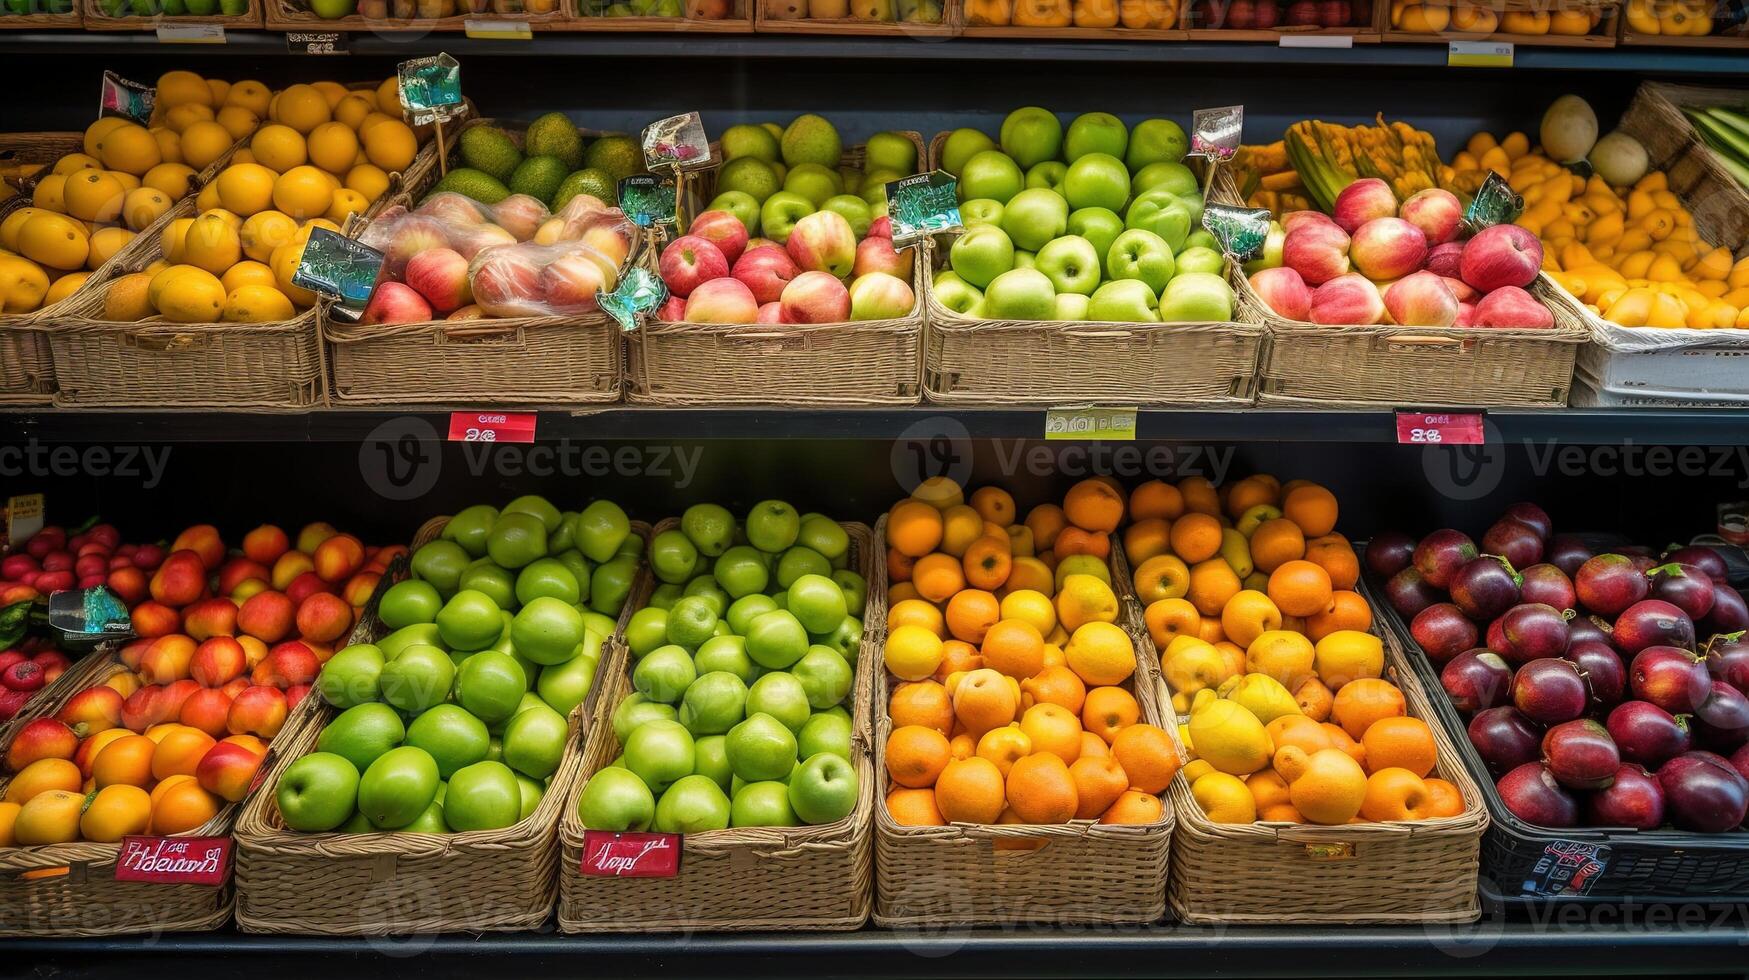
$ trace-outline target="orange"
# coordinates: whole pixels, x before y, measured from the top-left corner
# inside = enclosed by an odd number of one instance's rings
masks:
[[[1053,704],[1075,713],[1081,713],[1087,697],[1087,689],[1079,676],[1067,666],[1046,666],[1021,683],[1021,708],[1028,709],[1039,704]]]
[[[1304,679],[1312,675],[1316,649],[1303,635],[1283,629],[1264,632],[1247,646],[1246,657],[1247,668],[1250,672],[1263,674],[1273,678],[1291,691],[1297,689]]]
[[[1156,647],[1163,650],[1178,636],[1199,636],[1202,619],[1196,607],[1185,598],[1161,599],[1149,604],[1144,611],[1144,622]]]
[[[969,758],[976,754],[976,747],[977,741],[968,733],[961,731],[954,735],[949,741],[951,756],[956,760]]]
[[[1289,714],[1280,716],[1270,721],[1265,727],[1275,751],[1291,745],[1308,753],[1337,747],[1331,735],[1318,723],[1302,715]]]
[[[974,644],[981,643],[986,633],[1000,618],[1001,605],[992,593],[978,589],[968,589],[957,593],[948,601],[945,612],[945,619],[949,632],[955,639]]]
[[[1221,543],[1221,526],[1216,518],[1205,513],[1198,512],[1186,515],[1174,522],[1170,530],[1170,539],[1174,554],[1188,564],[1193,564],[1213,558],[1218,554]]]
[[[1272,572],[1286,562],[1304,557],[1306,550],[1306,541],[1300,528],[1291,521],[1284,518],[1276,518],[1260,524],[1250,537],[1250,551],[1256,568],[1266,573]]]
[[[1246,786],[1251,790],[1257,810],[1261,814],[1269,808],[1282,805],[1291,805],[1287,784],[1278,773],[1271,769],[1266,769],[1253,774],[1245,779]]]
[[[1279,629],[1281,625],[1281,612],[1265,594],[1254,590],[1243,590],[1236,593],[1225,605],[1220,614],[1222,629],[1227,639],[1241,647],[1247,647],[1260,635],[1267,631]]]
[[[960,503],[941,512],[943,523],[943,531],[939,549],[948,554],[958,557],[964,556],[968,547],[985,533],[983,520],[972,507]]]
[[[1014,592],[1029,591],[1038,593],[1048,598],[1055,589],[1052,567],[1039,558],[1024,556],[1013,559],[1008,579],[1003,588],[997,594],[1004,599]]]
[[[1131,493],[1129,501],[1130,517],[1137,521],[1157,518],[1173,522],[1184,514],[1185,506],[1183,494],[1175,487],[1159,479],[1154,479],[1138,485]]]
[[[1002,620],[990,627],[984,636],[981,648],[984,664],[1002,674],[1021,680],[1032,677],[1042,669],[1043,648],[1044,644],[1042,635],[1032,623],[1016,620]]]
[[[896,583],[910,583],[914,566],[916,559],[901,552],[895,548],[889,548],[887,556],[887,571],[889,580]]]
[[[1067,525],[1067,519],[1061,508],[1054,504],[1043,504],[1033,507],[1027,514],[1024,523],[1033,533],[1034,546],[1041,551],[1051,549],[1059,533]]]
[[[1454,784],[1442,779],[1430,778],[1423,780],[1429,791],[1430,801],[1426,809],[1426,818],[1456,817],[1462,814],[1465,807],[1461,793]]]
[[[1140,565],[1158,556],[1166,555],[1170,549],[1170,522],[1162,518],[1148,518],[1133,523],[1125,529],[1122,538],[1126,557],[1134,565]]]
[[[1074,818],[1086,820],[1095,819],[1108,810],[1129,787],[1129,778],[1119,763],[1110,756],[1079,758],[1068,767],[1076,789],[1077,803]]]
[[[21,804],[9,802],[0,802],[0,848],[9,848],[17,845],[16,837],[14,832],[17,818],[22,808]]]
[[[1330,491],[1319,485],[1307,483],[1288,491],[1282,499],[1281,508],[1285,517],[1299,526],[1307,537],[1314,538],[1331,533],[1338,520],[1338,502]]]
[[[1087,479],[1075,484],[1066,494],[1062,505],[1065,516],[1070,524],[1087,531],[1108,533],[1116,530],[1124,517],[1125,500],[1122,494],[1109,483],[1098,479]]]
[[[170,732],[159,743],[154,754],[152,766],[153,777],[160,780],[176,774],[194,775],[196,767],[206,752],[216,744],[214,739],[205,732],[198,729],[183,727]]]
[[[976,589],[993,590],[1001,587],[1007,580],[1012,568],[1011,544],[1005,533],[999,537],[987,534],[977,539],[967,549],[961,562],[964,580]]]
[[[1089,555],[1103,559],[1109,557],[1111,544],[1109,533],[1102,531],[1090,531],[1071,525],[1063,529],[1059,534],[1053,550],[1059,558],[1075,555]]]
[[[960,640],[949,640],[943,644],[941,661],[932,677],[937,681],[943,682],[953,673],[974,670],[984,666],[981,654],[975,646]]]
[[[1257,820],[1261,822],[1274,822],[1302,824],[1306,822],[1302,814],[1290,804],[1279,804],[1258,810]]]
[[[1110,755],[1108,743],[1095,733],[1083,730],[1081,737],[1081,748],[1078,759],[1101,757]]]
[[[1230,565],[1223,559],[1217,557],[1194,563],[1190,569],[1190,584],[1188,598],[1204,617],[1219,617],[1228,602],[1241,591],[1242,585],[1238,576]]]
[[[1330,737],[1334,747],[1344,752],[1364,766],[1365,760],[1365,750],[1363,745],[1357,740],[1351,736],[1339,725],[1329,722],[1325,722],[1320,725]]]
[[[895,727],[918,726],[933,729],[945,736],[952,729],[953,711],[951,700],[944,686],[932,679],[914,682],[902,683],[895,688],[889,700],[888,713]]]
[[[1334,694],[1317,677],[1308,677],[1293,690],[1295,700],[1303,714],[1316,721],[1325,722],[1331,714]]]
[[[886,534],[888,543],[902,554],[915,558],[920,558],[933,552],[942,541],[943,521],[941,512],[922,500],[908,499],[897,503],[889,513]]]
[[[889,793],[886,799],[886,806],[894,822],[902,826],[943,826],[946,822],[936,805],[935,792],[931,789],[895,789]]]
[[[986,759],[975,757],[949,762],[936,781],[935,801],[941,815],[947,822],[983,824],[993,823],[998,819],[1006,803],[1005,780],[995,764]]]
[[[1383,718],[1402,716],[1407,712],[1402,692],[1386,680],[1374,678],[1363,678],[1351,681],[1336,691],[1332,706],[1332,718],[1351,738],[1360,739],[1371,725]]]
[[[1146,825],[1158,822],[1163,816],[1163,803],[1154,795],[1128,789],[1100,818],[1098,823],[1107,824]]]
[[[1367,780],[1360,815],[1370,821],[1417,820],[1428,818],[1434,799],[1424,780],[1412,771],[1397,767],[1377,769]]]
[[[1177,748],[1166,731],[1152,724],[1141,723],[1128,726],[1119,731],[1111,746],[1112,755],[1130,777],[1131,788],[1152,794],[1164,791],[1182,764]]]
[[[1099,686],[1123,684],[1135,673],[1137,664],[1134,644],[1126,632],[1112,623],[1095,621],[1084,624],[1075,630],[1064,650],[1068,666],[1088,684]]]
[[[963,489],[953,480],[945,476],[935,476],[925,480],[911,493],[911,498],[929,504],[939,510],[944,511],[950,507],[964,503]]]
[[[1320,680],[1328,687],[1339,690],[1352,680],[1381,677],[1384,669],[1384,654],[1382,641],[1372,634],[1351,630],[1338,630],[1318,640],[1315,649],[1314,669]]]
[[[973,492],[968,502],[977,512],[983,520],[1006,526],[1014,523],[1016,519],[1016,507],[1012,496],[1004,490],[993,486],[981,488]]]
[[[889,608],[887,620],[887,627],[890,631],[906,625],[919,626],[945,639],[948,635],[944,616],[940,609],[923,599],[907,599],[896,603]]]
[[[119,739],[106,745],[92,763],[92,777],[97,787],[122,784],[146,787],[152,783],[152,758],[157,746],[153,740],[142,735],[137,735]]]
[[[931,677],[940,664],[943,644],[938,636],[921,626],[903,625],[889,632],[883,652],[884,665],[894,676],[903,680],[918,681]]]
[[[1181,480],[1177,486],[1184,499],[1187,511],[1214,516],[1218,516],[1221,512],[1219,493],[1208,479],[1198,476],[1192,476]]]
[[[1331,609],[1333,591],[1329,574],[1321,567],[1305,560],[1287,561],[1271,573],[1266,591],[1284,615],[1308,617]]]
[[[1060,705],[1042,702],[1025,710],[1020,721],[1020,729],[1030,739],[1033,752],[1048,752],[1061,758],[1065,764],[1074,762],[1079,755],[1082,727],[1077,714]]]
[[[1326,749],[1311,753],[1289,746],[1276,753],[1274,760],[1276,770],[1288,784],[1292,804],[1309,822],[1330,825],[1345,823],[1360,812],[1367,790],[1367,778],[1357,761],[1340,750]]]
[[[1005,779],[1014,763],[1032,753],[1032,743],[1029,736],[1017,722],[987,731],[977,740],[975,755],[996,765]]]
[[[960,561],[947,554],[935,552],[918,559],[912,569],[912,579],[921,597],[932,602],[943,603],[966,585]]]
[[[1227,513],[1235,519],[1254,506],[1276,504],[1278,498],[1279,488],[1270,477],[1262,475],[1252,475],[1233,484],[1227,496],[1226,505]]]
[[[1360,740],[1366,751],[1366,769],[1375,773],[1390,768],[1406,769],[1419,777],[1425,777],[1432,772],[1437,761],[1437,750],[1431,729],[1424,721],[1410,717],[1391,717],[1378,720],[1368,727]]]
[[[194,781],[190,780],[172,786],[152,803],[151,832],[160,835],[171,835],[185,833],[201,826],[216,817],[219,807],[219,800]]]
[[[993,849],[1007,851],[1028,851],[1037,850],[1045,846],[1047,841],[1043,839],[1019,836],[997,837],[992,843]],[[1027,824],[1008,806],[1003,811],[996,822],[1000,825],[1018,826]]]
[[[1135,724],[1139,718],[1139,704],[1130,692],[1120,687],[1112,686],[1102,686],[1089,691],[1080,710],[1082,726],[1107,743],[1111,743],[1120,731]]]
[[[1213,616],[1204,616],[1199,629],[1199,638],[1211,644],[1226,641],[1226,636],[1220,618]]]
[[[1364,598],[1354,591],[1338,590],[1332,593],[1332,604],[1329,610],[1306,617],[1306,633],[1314,642],[1334,632],[1345,630],[1368,632],[1373,623],[1372,610]]]
[[[1055,824],[1064,823],[1074,818],[1078,808],[1078,794],[1075,781],[1065,761],[1054,753],[1036,752],[1015,762],[1006,779],[1006,791],[1011,809],[1024,822],[1036,824]]]
[[[49,757],[45,757],[31,762],[15,775],[7,786],[4,798],[6,802],[23,805],[41,794],[54,791],[78,792],[81,788],[82,782],[79,767],[71,760]]]
[[[1308,542],[1305,558],[1323,567],[1330,576],[1335,590],[1352,590],[1359,579],[1359,560],[1351,546],[1339,536],[1331,535]]]
[[[890,734],[885,745],[885,762],[890,777],[897,784],[911,788],[932,786],[942,770],[951,760],[949,741],[941,731],[919,725],[908,725],[896,728]]]
[[[1010,685],[1010,680],[994,669],[981,668],[967,673],[952,691],[956,717],[966,730],[978,735],[1014,721],[1019,704],[1017,688]]]

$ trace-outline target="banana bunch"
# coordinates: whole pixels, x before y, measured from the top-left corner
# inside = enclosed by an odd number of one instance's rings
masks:
[[[1328,212],[1337,194],[1352,181],[1368,176],[1386,180],[1400,200],[1430,187],[1442,186],[1455,175],[1440,162],[1432,135],[1402,122],[1387,123],[1380,113],[1376,125],[1349,127],[1317,120],[1302,121],[1291,126],[1284,137],[1286,153],[1315,204]]]
[[[1250,207],[1267,209],[1277,216],[1290,211],[1311,209],[1313,205],[1306,189],[1288,159],[1284,140],[1264,145],[1241,145],[1233,159],[1234,176],[1243,198]]]

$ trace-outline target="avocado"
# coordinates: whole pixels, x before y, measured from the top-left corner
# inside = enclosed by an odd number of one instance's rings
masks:
[[[618,204],[617,182],[606,171],[590,168],[573,172],[561,183],[551,203],[553,211],[561,209],[577,194],[586,194],[595,197],[610,207]]]
[[[463,130],[458,141],[460,158],[465,166],[485,173],[500,181],[508,180],[523,158],[513,141],[501,130],[487,126],[473,126]]]
[[[506,185],[512,193],[529,195],[543,202],[551,202],[568,173],[565,164],[556,157],[539,155],[527,157],[515,170]]]
[[[549,156],[557,158],[562,163],[566,174],[583,166],[583,138],[575,126],[562,112],[551,112],[536,119],[526,129],[524,142],[525,152],[530,156]]]
[[[500,180],[477,169],[462,167],[453,169],[427,192],[427,197],[444,192],[456,192],[484,204],[496,204],[509,196],[510,192]]]
[[[616,181],[631,175],[644,172],[646,168],[641,147],[637,141],[627,136],[605,136],[593,142],[584,155],[583,168],[603,170]]]

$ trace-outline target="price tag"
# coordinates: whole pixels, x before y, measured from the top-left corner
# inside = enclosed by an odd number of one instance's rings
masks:
[[[533,34],[531,26],[527,21],[499,20],[491,20],[468,18],[463,21],[466,37],[477,39],[500,40],[532,40]]]
[[[1524,201],[1498,173],[1490,171],[1466,209],[1463,220],[1469,231],[1473,234],[1493,225],[1511,223],[1524,211]]]
[[[1348,49],[1353,47],[1353,35],[1328,35],[1297,33],[1282,33],[1278,39],[1278,47],[1285,48]]]
[[[287,53],[313,55],[337,55],[350,53],[349,35],[342,32],[287,32],[286,37]]]
[[[155,104],[155,88],[124,78],[112,71],[103,72],[100,94],[100,116],[118,116],[131,119],[143,125],[149,122]]]
[[[327,229],[317,228],[312,231],[292,278],[293,284],[338,299],[343,306],[361,312],[371,296],[384,260],[383,253],[355,239],[349,238]]]
[[[599,307],[615,319],[625,332],[635,330],[665,303],[669,295],[668,289],[660,277],[642,266],[633,266],[611,293],[598,290],[596,296]]]
[[[633,174],[618,181],[619,208],[628,218],[641,227],[650,227],[656,225],[673,226],[676,221],[677,190],[673,176],[664,174]]]
[[[448,437],[450,441],[479,442],[532,443],[535,435],[538,413],[492,413],[452,412]]]
[[[644,129],[641,135],[641,144],[647,167],[652,170],[692,170],[707,167],[712,163],[711,150],[699,114],[695,111],[659,120]]]
[[[228,877],[232,840],[228,837],[181,837],[125,836],[122,841],[115,867],[115,880],[167,884],[222,885]]]
[[[1078,408],[1052,408],[1046,410],[1044,439],[1049,440],[1102,441],[1130,441],[1136,438],[1137,407]]]
[[[70,589],[52,593],[48,599],[48,626],[60,633],[60,640],[65,645],[85,649],[108,640],[132,638],[134,632],[127,607],[121,598],[104,585],[86,589]]]
[[[943,171],[937,171],[909,176],[886,184],[887,213],[891,224],[891,238],[895,250],[919,245],[932,234],[960,230],[964,227],[958,205],[956,177]]]
[[[1188,155],[1202,156],[1212,164],[1229,160],[1234,156],[1240,143],[1245,108],[1241,105],[1193,110],[1193,125]]]
[[[205,44],[226,44],[226,35],[224,26],[220,24],[166,24],[155,27],[158,43]]]
[[[445,52],[432,56],[413,59],[399,63],[397,67],[398,89],[404,112],[414,125],[422,125],[459,114],[462,104],[459,62]]]
[[[1398,444],[1421,445],[1481,445],[1486,441],[1482,413],[1427,413],[1399,411],[1395,414]]]
[[[1262,254],[1271,230],[1271,212],[1267,209],[1251,209],[1228,205],[1207,204],[1202,217],[1202,226],[1217,240],[1222,252],[1236,262],[1243,263]]]
[[[6,541],[12,545],[21,544],[43,528],[45,520],[45,499],[42,493],[12,496],[7,502],[6,525]]]
[[[1610,863],[1613,848],[1606,844],[1557,839],[1546,844],[1544,853],[1531,868],[1521,885],[1521,893],[1528,895],[1587,895],[1602,878]]]
[[[586,830],[579,871],[587,876],[624,877],[675,877],[678,873],[682,849],[682,835],[674,834]]]
[[[1448,66],[1459,67],[1492,67],[1513,68],[1515,45],[1510,42],[1478,41],[1450,41],[1448,47]]]

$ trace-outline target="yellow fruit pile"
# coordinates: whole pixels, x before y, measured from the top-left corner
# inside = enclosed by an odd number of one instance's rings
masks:
[[[1629,33],[1653,35],[1692,36],[1707,36],[1713,31],[1713,4],[1705,0],[1680,0],[1657,2],[1653,0],[1628,0],[1624,7],[1624,15]]]
[[[172,219],[159,239],[162,258],[140,272],[117,278],[106,294],[104,320],[134,321],[156,316],[180,323],[267,322],[287,319],[316,302],[316,295],[290,282],[312,230],[319,227],[339,232],[350,215],[363,211],[389,189],[390,173],[406,170],[418,151],[418,137],[401,119],[396,79],[388,79],[376,90],[349,90],[335,82],[292,85],[272,97],[261,87],[249,107],[267,120],[197,197],[198,217]]]
[[[1497,32],[1509,34],[1582,36],[1591,33],[1601,22],[1601,9],[1497,10],[1498,3],[1459,0],[1455,2],[1421,2],[1417,0],[1393,0],[1391,7],[1391,23],[1393,28],[1407,33],[1436,34],[1488,35]]]

